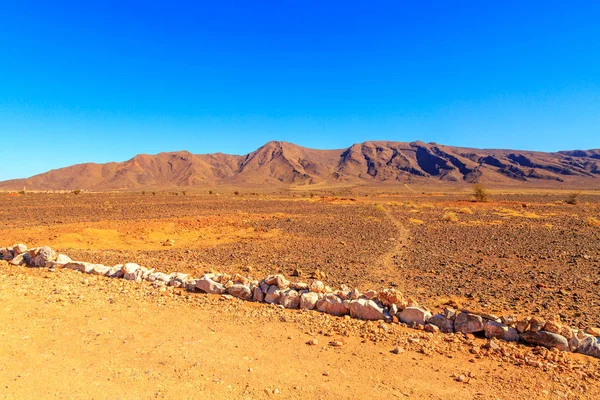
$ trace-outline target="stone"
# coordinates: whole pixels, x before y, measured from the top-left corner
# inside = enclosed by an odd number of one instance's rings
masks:
[[[90,263],[78,261],[73,261],[64,265],[64,268],[82,272],[85,272],[86,268],[86,267],[90,265]]]
[[[149,274],[148,275],[145,279],[150,282],[160,281],[166,283],[170,282],[173,278],[171,275],[160,272],[153,272]],[[195,285],[195,280],[194,283]]]
[[[264,295],[265,294],[266,294],[268,290],[270,285],[268,285],[264,280],[260,282],[259,285],[260,288]]]
[[[441,332],[448,333],[453,333],[454,331],[454,322],[452,319],[445,317],[443,313],[442,315],[441,313],[435,315],[429,319],[428,323],[434,325],[439,328]]]
[[[127,263],[123,266],[122,270],[123,274],[123,279],[128,280],[136,280],[138,276],[137,273],[140,268],[141,267],[137,264],[133,263]]]
[[[562,330],[562,325],[559,320],[553,319],[546,321],[545,326],[544,324],[543,330],[546,331],[558,334],[560,334],[561,328]]]
[[[378,294],[377,291],[373,290],[369,290],[364,293],[363,292],[363,297],[370,300],[373,299],[377,298]]]
[[[403,294],[395,289],[385,289],[377,294],[378,298],[384,306],[389,307],[393,305],[399,306],[399,308],[403,308],[406,306],[406,302],[404,298]]]
[[[577,345],[576,352],[578,353],[587,355],[593,357],[600,358],[600,338],[593,336],[588,336],[583,339],[579,340],[578,347]]]
[[[520,321],[516,324],[516,328],[519,333],[523,333],[527,331],[530,325],[529,322],[529,318],[527,318],[525,319]]]
[[[221,284],[216,282],[209,278],[203,278],[196,280],[196,285],[195,283],[196,288],[207,294],[222,294],[226,292],[225,287]]]
[[[324,293],[325,291],[325,287],[324,283],[318,280],[315,280],[309,284],[309,290],[316,293]]]
[[[280,291],[276,285],[271,285],[265,295],[265,302],[269,303],[270,304],[279,304],[280,292]]]
[[[30,256],[29,265],[36,267],[45,267],[46,262],[50,262],[55,260],[58,254],[51,248],[47,246],[43,246],[33,249],[29,250],[29,258]]]
[[[585,329],[585,333],[589,334],[596,337],[600,337],[600,328],[594,327],[589,327]]]
[[[455,309],[451,308],[444,308],[443,312],[442,310],[442,315],[446,318],[451,320],[454,321],[456,317],[457,313]]]
[[[316,305],[316,309],[321,312],[336,316],[340,316],[348,314],[348,309],[341,298],[333,294],[326,294],[321,299],[317,301]]]
[[[286,308],[293,309],[298,309],[300,306],[300,296],[296,290],[290,289],[281,292],[279,301],[281,305],[282,305]]]
[[[461,313],[457,315],[454,324],[454,328],[456,332],[460,332],[466,334],[480,332],[484,330],[483,320],[481,316],[474,314],[465,312],[461,312]]]
[[[0,258],[6,261],[9,261],[13,259],[14,255],[13,250],[11,249],[5,248],[1,248],[0,251]]]
[[[251,300],[252,296],[252,293],[249,287],[249,286],[240,283],[236,283],[231,286],[227,289],[227,292],[233,296],[247,301]]]
[[[94,264],[92,269],[91,272],[92,274],[97,275],[105,275],[112,269],[109,267],[105,266],[101,264]]]
[[[297,291],[307,290],[309,289],[309,285],[306,283],[302,282],[299,282],[295,283],[291,283],[289,287]]]
[[[13,253],[15,256],[27,252],[28,249],[26,245],[22,244],[17,244],[13,246]]]
[[[424,331],[432,333],[435,333],[440,332],[440,328],[437,326],[430,323],[429,323],[424,326]]]
[[[519,335],[517,331],[513,328],[501,323],[491,320],[489,320],[484,323],[484,330],[486,338],[494,338],[499,339],[504,341],[515,342],[519,342]]]
[[[27,255],[28,257],[28,254],[24,253],[20,254],[18,254],[13,257],[10,261],[8,261],[9,264],[17,266],[27,264],[27,261],[25,257]]]
[[[121,263],[110,268],[109,272],[105,275],[108,277],[113,278],[123,278],[122,266]]]
[[[396,316],[399,310],[397,305],[396,304],[392,304],[389,309],[389,312],[392,317]]]
[[[542,330],[546,323],[546,321],[536,316],[535,316],[530,319],[529,324],[529,331],[536,332]]]
[[[560,335],[553,333],[540,330],[538,331],[528,331],[520,335],[525,342],[532,344],[549,348],[556,348],[562,351],[568,351],[570,350],[568,342],[566,338]]]
[[[424,325],[432,317],[431,312],[422,308],[418,307],[407,307],[396,315],[401,322],[411,325],[416,324]]]
[[[265,278],[265,282],[270,285],[275,285],[277,286],[279,290],[284,290],[288,288],[289,288],[290,283],[283,275],[279,274],[275,275],[270,275]]]
[[[349,311],[351,317],[366,320],[380,320],[385,319],[384,311],[386,311],[372,300],[361,299],[349,301]]]
[[[264,293],[261,288],[260,286],[256,286],[253,290],[253,300],[256,302],[263,302],[264,300]]]
[[[316,307],[316,304],[319,298],[318,294],[314,292],[304,292],[300,297],[300,307],[301,309],[312,310]]]

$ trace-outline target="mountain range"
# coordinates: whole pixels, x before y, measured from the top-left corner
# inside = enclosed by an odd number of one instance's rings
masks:
[[[550,153],[528,151],[477,149],[446,146],[434,143],[371,141],[353,145],[346,149],[332,150],[319,150],[306,148],[287,142],[273,141],[246,155],[208,154],[193,154],[187,151],[167,152],[154,155],[138,155],[127,161],[102,164],[88,163],[61,168],[27,178],[0,182],[0,190],[20,190],[24,187],[33,190],[131,190],[145,188],[232,186],[282,186],[347,184],[356,185],[419,183],[482,183],[507,185],[523,183],[542,183],[550,187],[557,183],[597,185],[600,181],[600,149],[565,151]]]

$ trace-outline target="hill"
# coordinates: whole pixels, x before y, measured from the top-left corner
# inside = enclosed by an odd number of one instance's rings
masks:
[[[416,182],[423,183],[439,182],[488,183],[508,185],[530,182],[551,186],[557,183],[576,185],[600,184],[600,150],[579,150],[550,153],[527,151],[478,149],[446,146],[433,143],[372,141],[353,145],[347,149],[327,150],[308,149],[291,143],[273,141],[244,156],[221,154],[193,154],[186,151],[161,153],[156,155],[138,155],[127,161],[102,164],[88,163],[57,169],[28,178],[0,182],[0,190],[19,190],[25,187],[32,190],[66,190],[75,189],[98,190],[130,190],[134,189],[231,185],[276,186],[328,184],[350,184],[363,185]]]

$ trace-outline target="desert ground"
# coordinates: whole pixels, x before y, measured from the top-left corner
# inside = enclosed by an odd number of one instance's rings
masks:
[[[474,202],[469,191],[443,193],[413,189],[392,194],[357,190],[269,193],[242,191],[91,193],[0,193],[0,247],[23,243],[30,247],[48,245],[74,259],[110,265],[132,262],[166,272],[178,271],[198,275],[214,271],[260,276],[279,272],[291,279],[307,279],[317,271],[332,288],[344,285],[362,290],[394,287],[435,311],[448,307],[505,315],[557,316],[572,327],[600,327],[600,192],[496,190],[486,202]],[[159,290],[147,284],[83,275],[70,270],[50,271],[0,263],[0,398],[254,398],[310,399],[399,398],[481,399],[528,398],[599,398],[600,361],[576,354],[542,353],[539,357],[554,364],[522,365],[522,354],[540,352],[536,348],[512,344],[497,345],[484,338],[450,338],[445,334],[419,331],[401,325],[361,321],[198,294],[170,287]]]

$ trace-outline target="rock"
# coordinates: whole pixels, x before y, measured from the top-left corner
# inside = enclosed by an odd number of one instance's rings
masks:
[[[0,251],[0,258],[6,261],[9,261],[13,259],[14,255],[13,250],[11,249],[5,248],[1,248]]]
[[[541,331],[528,331],[522,334],[521,333],[521,338],[528,343],[545,347],[550,348],[556,348],[562,351],[570,351],[568,342],[566,338],[560,335],[553,333],[539,330]]]
[[[303,274],[301,270],[297,268],[293,270],[292,275],[292,276],[297,277],[301,277]]]
[[[318,280],[325,280],[327,276],[325,272],[322,271],[317,269],[311,274],[311,278]]]
[[[253,290],[253,301],[258,302],[263,302],[264,300],[264,293],[261,288],[260,286],[256,286]]]
[[[579,340],[578,347],[577,345],[576,352],[578,353],[587,355],[593,357],[600,358],[600,339],[594,336],[588,336],[583,339]]]
[[[137,280],[138,275],[137,274],[137,273],[140,268],[141,267],[137,264],[133,263],[127,263],[123,266],[122,270],[123,274],[123,278],[126,280]]]
[[[395,317],[399,310],[397,305],[396,304],[392,304],[389,309],[390,316]]]
[[[270,304],[279,304],[280,292],[280,291],[276,285],[271,285],[268,290],[265,296],[265,302],[269,303]]]
[[[373,290],[367,290],[362,296],[367,299],[371,300],[377,298],[378,294],[377,291]]]
[[[513,342],[518,342],[519,336],[517,330],[506,325],[492,320],[489,320],[484,323],[484,330],[486,338],[494,338],[506,341]]]
[[[542,330],[546,323],[546,321],[538,317],[535,316],[530,319],[529,324],[529,331],[536,332]]]
[[[357,288],[355,288],[347,294],[347,298],[351,300],[358,300],[360,297],[361,299],[361,294]]]
[[[530,326],[529,322],[529,318],[525,318],[527,319],[522,320],[517,323],[516,328],[519,333],[523,333],[528,330],[529,326]]]
[[[85,272],[86,268],[90,265],[90,263],[78,261],[73,261],[64,265],[64,268],[82,272]]]
[[[55,261],[53,261],[57,264],[63,264],[63,265],[67,263],[72,262],[72,259],[66,255],[62,254],[58,254]]]
[[[300,306],[300,296],[297,291],[292,289],[288,289],[280,293],[280,304],[286,308],[293,309],[298,309]]]
[[[480,332],[484,330],[483,319],[478,315],[466,312],[462,312],[457,315],[454,324],[454,328],[456,332],[460,332],[464,334]]]
[[[384,311],[386,311],[372,300],[362,299],[349,301],[349,311],[351,317],[366,320],[378,320],[385,319]]]
[[[239,284],[234,284],[230,287],[227,290],[228,293],[235,297],[239,298],[243,300],[250,301],[252,298],[252,293],[249,287],[243,284],[237,283]]]
[[[447,318],[442,314],[437,314],[430,318],[428,322],[433,325],[437,326],[440,330],[441,332],[448,333],[453,333],[454,331],[454,321],[451,319]]]
[[[29,265],[36,267],[45,267],[46,262],[50,262],[55,260],[58,254],[51,248],[47,246],[43,246],[33,249],[29,250],[29,258],[30,256]]]
[[[13,253],[15,256],[27,252],[28,249],[26,245],[22,244],[17,244],[13,246]]]
[[[348,311],[347,307],[339,297],[333,294],[326,294],[321,299],[317,301],[316,306],[317,310],[331,315],[338,316],[347,315]]]
[[[404,352],[404,349],[398,346],[397,346],[389,352],[392,352],[390,353],[396,354],[400,354]]]
[[[312,310],[315,308],[319,297],[317,293],[313,292],[304,292],[300,297],[300,307],[301,309]]]
[[[314,338],[306,342],[307,345],[314,346],[318,344],[318,340]]]
[[[457,313],[455,309],[451,308],[445,308],[442,313],[442,314],[444,317],[453,321],[455,320]]]
[[[314,280],[316,281],[311,282],[309,286],[309,290],[316,293],[324,293],[325,291],[325,287],[324,283],[318,280]]]
[[[101,264],[94,264],[92,269],[91,272],[92,274],[97,275],[105,275],[112,269],[109,267],[105,266]]]
[[[24,265],[28,263],[25,257],[29,257],[29,255],[25,253],[20,254],[16,255],[15,255],[8,263],[15,266]]]
[[[594,327],[589,327],[585,329],[585,332],[591,335],[596,337],[600,337],[600,328]]]
[[[153,272],[149,274],[148,275],[145,279],[150,282],[160,281],[165,283],[169,283],[173,278],[172,276],[161,272]],[[194,284],[196,283],[194,280]]]
[[[404,298],[403,294],[395,289],[385,289],[377,294],[379,299],[383,305],[389,307],[396,304],[399,308],[403,308],[406,306],[406,302]]]
[[[284,290],[288,288],[289,288],[290,283],[283,275],[279,274],[275,275],[270,275],[265,278],[265,282],[269,285],[275,285],[277,286],[279,290]]]
[[[302,282],[299,282],[295,283],[291,283],[289,287],[297,291],[307,290],[309,289],[309,285],[306,283]]]
[[[109,268],[111,269],[107,272],[106,276],[112,278],[123,278],[122,266],[123,265],[119,264]]]
[[[259,285],[260,288],[264,295],[265,294],[266,294],[268,290],[270,285],[268,285],[264,280],[260,282]]]
[[[419,324],[424,325],[431,317],[431,312],[422,308],[418,307],[408,307],[396,314],[399,319],[402,322],[410,325],[415,324]]]
[[[225,287],[221,284],[216,282],[209,278],[203,278],[196,280],[196,285],[195,283],[196,288],[208,294],[222,294],[226,292]]]
[[[435,333],[440,332],[440,328],[437,326],[430,323],[427,323],[424,327],[424,331],[432,333]]]
[[[546,322],[542,330],[547,331],[553,333],[560,334],[561,328],[562,330],[562,325],[558,319],[553,319],[546,321]]]

